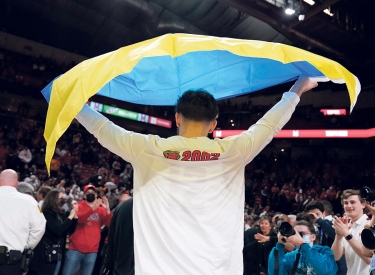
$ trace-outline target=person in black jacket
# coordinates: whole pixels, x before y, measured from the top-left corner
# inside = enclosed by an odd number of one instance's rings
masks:
[[[327,212],[330,214],[332,207],[328,201],[325,201],[326,207],[331,209],[326,210],[322,202],[318,201],[312,201],[307,204],[304,211],[313,216],[313,220],[318,226],[318,231],[317,237],[320,245],[331,247],[334,241],[336,233],[332,226],[332,221],[325,218]],[[335,261],[338,267],[337,275],[346,275],[347,269],[345,255],[342,255],[339,261]]]
[[[130,198],[120,203],[113,212],[113,215],[109,229],[108,238],[108,247],[103,270],[102,275],[135,275],[134,262],[134,243],[133,220],[132,211],[133,213],[133,198]]]
[[[254,237],[254,241],[244,247],[243,251],[244,263],[244,275],[258,275],[262,274],[267,275],[268,265],[268,260],[269,254],[278,241],[276,232],[273,229],[272,222],[270,218],[266,216],[262,216],[259,221],[259,230],[255,233]]]
[[[62,212],[61,206],[63,205],[63,194],[57,190],[51,190],[46,196],[42,207],[42,211],[46,219],[46,231],[38,245],[34,250],[34,256],[30,265],[28,275],[58,275],[61,264],[61,260],[65,249],[65,241],[67,234],[71,234],[74,230],[77,223],[78,206],[74,205],[68,216]]]

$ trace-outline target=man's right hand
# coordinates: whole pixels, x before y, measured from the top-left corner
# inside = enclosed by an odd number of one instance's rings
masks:
[[[299,77],[295,83],[291,88],[289,91],[292,92],[296,93],[297,95],[301,97],[302,94],[318,86],[318,84],[316,80],[307,77],[301,76],[299,76]]]

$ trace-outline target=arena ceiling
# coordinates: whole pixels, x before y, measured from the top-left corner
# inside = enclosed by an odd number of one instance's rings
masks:
[[[375,53],[375,18],[372,14],[375,9],[375,0],[315,0],[315,5],[309,5],[303,0],[105,0],[0,0],[0,29],[4,32],[39,42],[88,57],[96,56],[131,44],[167,33],[189,33],[284,43],[302,48],[338,61],[358,76],[365,85],[374,85]],[[289,16],[284,13],[287,4],[292,4],[296,11],[294,15]],[[327,8],[332,16],[322,12]],[[298,20],[299,15],[304,15],[304,20]]]

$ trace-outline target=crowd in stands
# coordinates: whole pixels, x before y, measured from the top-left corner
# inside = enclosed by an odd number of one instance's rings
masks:
[[[48,175],[44,159],[46,142],[43,137],[44,124],[39,121],[25,118],[28,106],[19,106],[19,112],[12,116],[1,116],[0,133],[0,170],[13,169],[18,172],[20,184],[18,188],[20,192],[34,196],[41,204],[50,189],[56,189],[62,193],[64,211],[71,212],[75,204],[83,200],[85,186],[91,184],[100,197],[104,197],[108,200],[109,208],[114,209],[119,202],[131,196],[133,187],[133,170],[130,164],[101,146],[94,137],[80,127],[70,127],[58,142],[51,164],[51,173]],[[267,258],[278,242],[277,236],[274,230],[278,219],[310,229],[308,224],[295,222],[295,218],[313,202],[324,201],[332,205],[332,215],[343,216],[341,197],[345,189],[359,189],[364,186],[372,186],[375,182],[375,162],[367,159],[356,161],[349,159],[328,158],[323,160],[302,157],[295,159],[287,155],[269,156],[261,154],[247,166],[245,178],[245,203],[244,218],[246,231],[256,227],[252,238],[257,239],[256,234],[272,237],[272,242],[267,245]],[[43,58],[32,58],[0,49],[0,79],[39,89],[43,88],[48,82],[74,65],[59,65],[54,61]],[[241,129],[242,122],[246,121],[247,127],[252,119],[256,121],[257,116],[264,112],[263,108],[253,107],[250,100],[239,107],[227,101],[222,102],[220,107],[228,111],[243,110],[255,110],[255,113],[244,114],[240,113],[234,118]],[[299,118],[316,119],[320,115],[318,111],[305,110],[295,114]],[[339,117],[336,121],[326,120],[327,123],[338,125],[349,125],[360,118],[352,117],[347,119]],[[153,114],[160,117],[161,107],[144,106],[142,112]],[[267,274],[267,266],[261,258],[257,259],[262,262],[262,269],[248,274]],[[173,109],[169,108],[162,111],[162,116],[173,117]],[[229,123],[229,115],[223,113],[223,123]],[[245,246],[252,242],[245,240]],[[362,124],[368,126],[363,120]]]
[[[30,91],[40,96],[40,91],[52,80],[76,65],[74,62],[67,64],[60,64],[50,58],[28,56],[0,48],[0,82],[1,80],[0,90],[7,88],[18,87],[11,92],[18,92],[23,91],[22,95],[32,94]],[[371,109],[356,110],[348,116],[330,116],[326,117],[320,112],[320,108],[314,108],[310,106],[297,107],[297,108],[291,120],[285,127],[289,129],[296,128],[304,129],[309,128],[368,128],[373,127],[371,117]],[[218,126],[222,129],[245,129],[250,125],[256,122],[271,106],[256,105],[252,104],[251,95],[242,96],[242,103],[236,103],[229,99],[219,101],[220,115],[218,121]],[[155,116],[174,121],[174,107],[170,106],[153,106],[133,104],[125,102],[117,102],[116,106],[122,108]],[[18,105],[17,113],[27,115],[27,111],[32,107],[29,102],[25,101]],[[102,103],[111,105],[108,99],[104,98]],[[39,113],[37,119],[42,119]]]

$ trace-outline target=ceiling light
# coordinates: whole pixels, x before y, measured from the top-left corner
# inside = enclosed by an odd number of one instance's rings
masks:
[[[293,15],[295,12],[296,11],[292,8],[289,7],[285,9],[285,13],[289,15]]]
[[[333,16],[334,14],[330,12],[330,10],[328,8],[323,11],[323,12],[330,16]]]
[[[298,17],[299,21],[303,21],[305,19],[305,15],[304,14],[300,14]]]
[[[315,1],[311,0],[304,0],[304,2],[308,3],[310,5],[314,5],[315,3]]]

